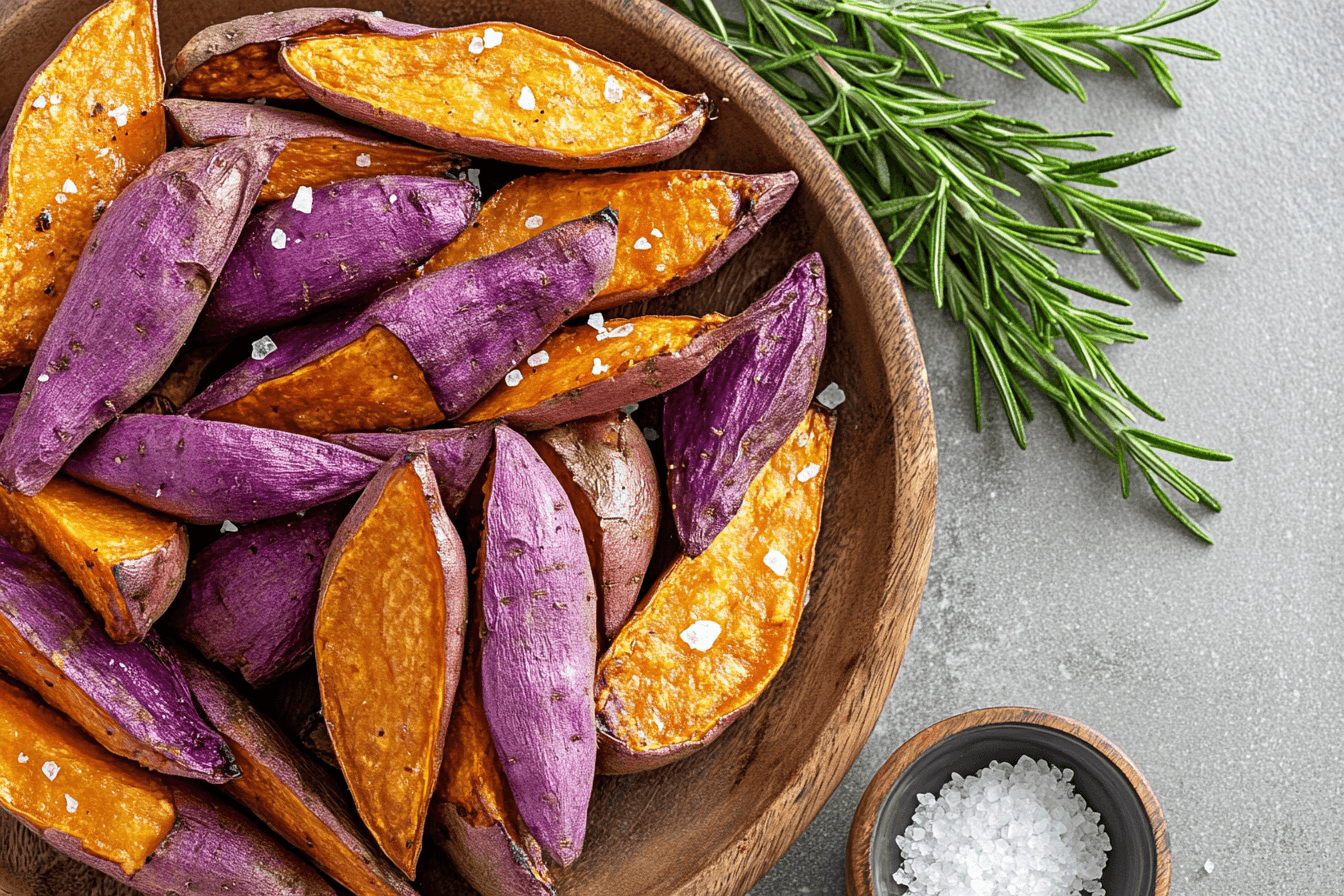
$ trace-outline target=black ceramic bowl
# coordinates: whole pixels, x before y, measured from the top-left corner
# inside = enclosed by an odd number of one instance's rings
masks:
[[[1081,723],[1043,711],[1017,707],[1002,707],[963,714],[937,723],[905,743],[882,767],[860,802],[850,834],[847,874],[850,896],[903,896],[907,889],[893,881],[893,874],[902,864],[895,839],[910,824],[921,793],[937,794],[953,773],[970,776],[995,761],[1014,763],[1024,754],[1073,771],[1075,788],[1099,814],[1112,845],[1101,881],[1108,896],[1167,896],[1169,884],[1170,860],[1161,810],[1148,784],[1126,756],[1101,735]]]

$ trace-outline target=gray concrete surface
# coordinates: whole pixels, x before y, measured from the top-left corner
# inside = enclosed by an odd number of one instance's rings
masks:
[[[1174,894],[1253,896],[1344,893],[1344,741],[1341,571],[1344,424],[1338,412],[1344,362],[1340,286],[1344,55],[1344,2],[1224,0],[1219,6],[1170,30],[1219,48],[1222,63],[1171,62],[1186,108],[1174,110],[1153,85],[1118,74],[1085,78],[1091,101],[1084,106],[1034,80],[1023,84],[957,61],[959,93],[1000,99],[1000,109],[1062,129],[1105,128],[1116,132],[1105,153],[1174,143],[1180,152],[1120,173],[1123,195],[1161,200],[1204,217],[1200,235],[1236,248],[1241,256],[1204,265],[1166,264],[1188,299],[1183,305],[1148,290],[1136,296],[1132,315],[1152,340],[1112,352],[1121,373],[1169,418],[1156,431],[1231,452],[1236,463],[1183,465],[1223,501],[1224,512],[1199,516],[1217,544],[1207,547],[1182,534],[1146,493],[1121,502],[1113,469],[1086,446],[1071,446],[1049,407],[1029,428],[1030,450],[1020,451],[995,413],[985,433],[974,433],[962,336],[923,294],[911,295],[934,395],[941,462],[938,524],[928,588],[904,666],[869,743],[820,816],[752,892],[756,896],[843,893],[844,846],[854,807],[877,767],[905,740],[936,720],[970,709],[1007,704],[1035,705],[1079,719],[1102,731],[1131,756],[1157,792],[1169,823]],[[1088,16],[1096,21],[1126,21],[1148,12],[1151,0],[1104,0]],[[996,0],[995,7],[1025,17],[1066,9],[1060,0]],[[1068,261],[1076,276],[1125,288],[1103,265]]]

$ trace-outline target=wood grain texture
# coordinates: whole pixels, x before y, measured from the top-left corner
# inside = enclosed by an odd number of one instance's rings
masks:
[[[572,38],[686,92],[707,92],[718,107],[717,117],[691,149],[662,166],[716,168],[756,174],[792,168],[800,175],[800,188],[785,209],[718,272],[687,290],[609,313],[737,313],[779,279],[797,259],[814,250],[823,255],[834,314],[820,384],[838,381],[848,396],[841,408],[810,600],[790,661],[752,709],[707,750],[655,772],[600,780],[590,806],[588,842],[580,859],[557,877],[562,894],[742,894],[782,855],[825,803],[866,741],[894,681],[917,613],[930,558],[936,487],[936,447],[926,375],[908,308],[877,230],[820,143],[772,90],[705,34],[653,0],[368,0],[353,5],[382,9],[391,17],[442,27],[492,19],[517,21]],[[95,0],[9,0],[0,11],[0,46],[22,48],[6,57],[0,76],[0,109],[7,109],[30,72]],[[31,837],[9,825],[0,837],[0,893],[114,896],[129,892],[39,850]],[[244,14],[305,5],[300,0],[160,0],[161,32],[168,59],[200,28]],[[426,896],[472,892],[435,863],[435,850],[426,850],[420,885]],[[486,184],[503,179],[486,168]]]
[[[1101,734],[1083,723],[1047,711],[1023,707],[995,707],[970,712],[951,717],[926,728],[904,743],[883,765],[870,783],[858,805],[848,839],[845,870],[848,896],[875,896],[871,869],[873,833],[882,803],[903,773],[927,750],[950,736],[971,728],[1001,723],[1019,723],[1043,726],[1067,733],[1091,745],[1117,767],[1137,793],[1151,824],[1157,848],[1157,870],[1154,896],[1168,896],[1171,877],[1171,858],[1163,812],[1149,783],[1125,753]]]

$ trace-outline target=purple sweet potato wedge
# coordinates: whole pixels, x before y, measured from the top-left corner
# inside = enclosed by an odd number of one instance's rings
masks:
[[[767,326],[744,335],[727,347],[698,376],[664,395],[663,432],[669,499],[685,553],[693,557],[703,552],[737,512],[752,481],[796,427],[811,403],[826,341],[828,311],[824,272],[820,256],[815,253],[799,261],[771,292],[789,297],[787,308]]]
[[[147,393],[167,370],[184,343],[236,241],[272,161],[283,146],[282,140],[239,140],[211,148],[181,150],[161,156],[115,200],[95,226],[66,292],[30,367],[13,420],[0,443],[0,485],[32,496],[42,489],[81,442]]]
[[[235,100],[257,98],[304,100],[307,96],[280,68],[276,57],[282,42],[325,35],[372,33],[392,35],[414,35],[430,30],[423,26],[400,22],[375,13],[345,8],[300,8],[243,17],[209,26],[192,37],[177,55],[167,74],[168,91],[174,96],[204,99]]]
[[[313,652],[313,624],[323,561],[344,515],[344,506],[337,502],[297,515],[268,520],[221,537],[192,558],[184,591],[162,623],[212,660],[236,672],[254,687],[261,687],[303,664]]]
[[[566,170],[642,165],[671,158],[695,141],[709,117],[710,104],[706,95],[690,96],[670,89],[655,80],[570,41],[515,23],[495,22],[432,30],[404,38],[371,34],[323,37],[285,45],[278,54],[281,66],[312,99],[343,116],[429,146],[469,155]]]
[[[135,415],[119,419],[75,453],[63,470],[70,476],[181,519],[197,524],[246,523],[301,511],[348,496],[366,485],[382,463],[378,460],[313,438],[231,423],[200,420],[183,416]]]
[[[614,258],[616,217],[606,209],[588,217],[563,223],[514,248],[392,287],[365,310],[325,316],[274,334],[275,350],[263,358],[245,361],[206,389],[184,409],[189,415],[314,435],[358,431],[418,429],[460,415],[541,343],[561,322],[587,304],[610,275]]]
[[[254,216],[245,227],[198,320],[192,339],[204,342],[223,341],[240,334],[284,326],[323,309],[360,296],[408,272],[457,236],[474,217],[479,206],[479,192],[469,183],[433,177],[391,176],[350,180],[315,189],[302,187],[292,201],[275,203]]]
[[[417,443],[427,456],[439,487],[444,506],[450,515],[458,511],[486,461],[493,443],[491,424],[466,427],[415,431],[400,433],[346,433],[325,435],[325,440],[374,457],[389,459]]]
[[[599,594],[602,627],[607,640],[615,637],[636,605],[655,544],[661,510],[657,469],[643,433],[627,413],[615,412],[572,422],[538,433],[531,441],[567,493],[583,532]]]
[[[198,714],[177,666],[153,638],[138,643],[114,644],[97,619],[59,573],[43,560],[22,554],[0,541],[0,668],[27,684],[109,750],[163,773],[222,783],[238,773],[225,742]]]
[[[593,675],[597,646],[597,610],[596,591],[579,522],[560,483],[524,437],[501,426],[495,430],[495,453],[487,478],[481,557],[481,600],[483,613],[482,682],[484,706],[490,729],[523,822],[549,854],[562,865],[571,865],[582,849],[596,758],[596,736],[593,707]]]
[[[416,890],[382,854],[349,807],[348,799],[330,772],[294,744],[235,690],[224,678],[182,649],[176,653],[192,692],[205,715],[228,742],[243,775],[226,785],[226,792],[251,811],[317,867],[357,896],[415,896]]]

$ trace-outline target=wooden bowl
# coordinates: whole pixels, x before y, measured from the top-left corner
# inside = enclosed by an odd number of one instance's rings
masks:
[[[936,487],[936,448],[926,376],[908,309],[881,237],[821,144],[765,83],[689,22],[652,0],[365,0],[356,4],[405,20],[442,27],[492,19],[515,21],[567,36],[688,92],[707,92],[719,109],[700,141],[672,164],[752,172],[795,169],[802,181],[791,203],[715,276],[648,309],[736,312],[780,278],[793,261],[816,249],[824,258],[834,313],[821,384],[837,380],[844,390],[811,599],[791,659],[758,703],[711,746],[679,763],[641,775],[600,779],[592,802],[587,843],[582,859],[557,877],[562,894],[742,894],[778,859],[818,812],[864,745],[893,683],[916,615],[929,563]],[[96,0],[6,0],[0,7],[0,110],[10,109],[23,83]],[[44,892],[102,896],[127,891],[56,857],[7,818],[0,829],[0,891],[29,894],[35,877],[45,878]],[[247,14],[305,5],[294,0],[158,0],[166,59],[205,25]],[[436,850],[426,849],[420,876],[425,895],[469,891],[433,867]]]
[[[848,896],[903,896],[907,888],[893,883],[892,873],[902,864],[894,840],[910,824],[920,793],[938,793],[954,772],[966,777],[996,761],[1014,763],[1024,754],[1073,771],[1075,788],[1099,814],[1113,845],[1100,881],[1108,896],[1168,896],[1171,868],[1163,813],[1149,784],[1127,756],[1104,736],[1080,722],[1045,711],[1019,707],[999,707],[965,713],[936,723],[908,740],[882,766],[860,800],[850,832],[845,863]]]

